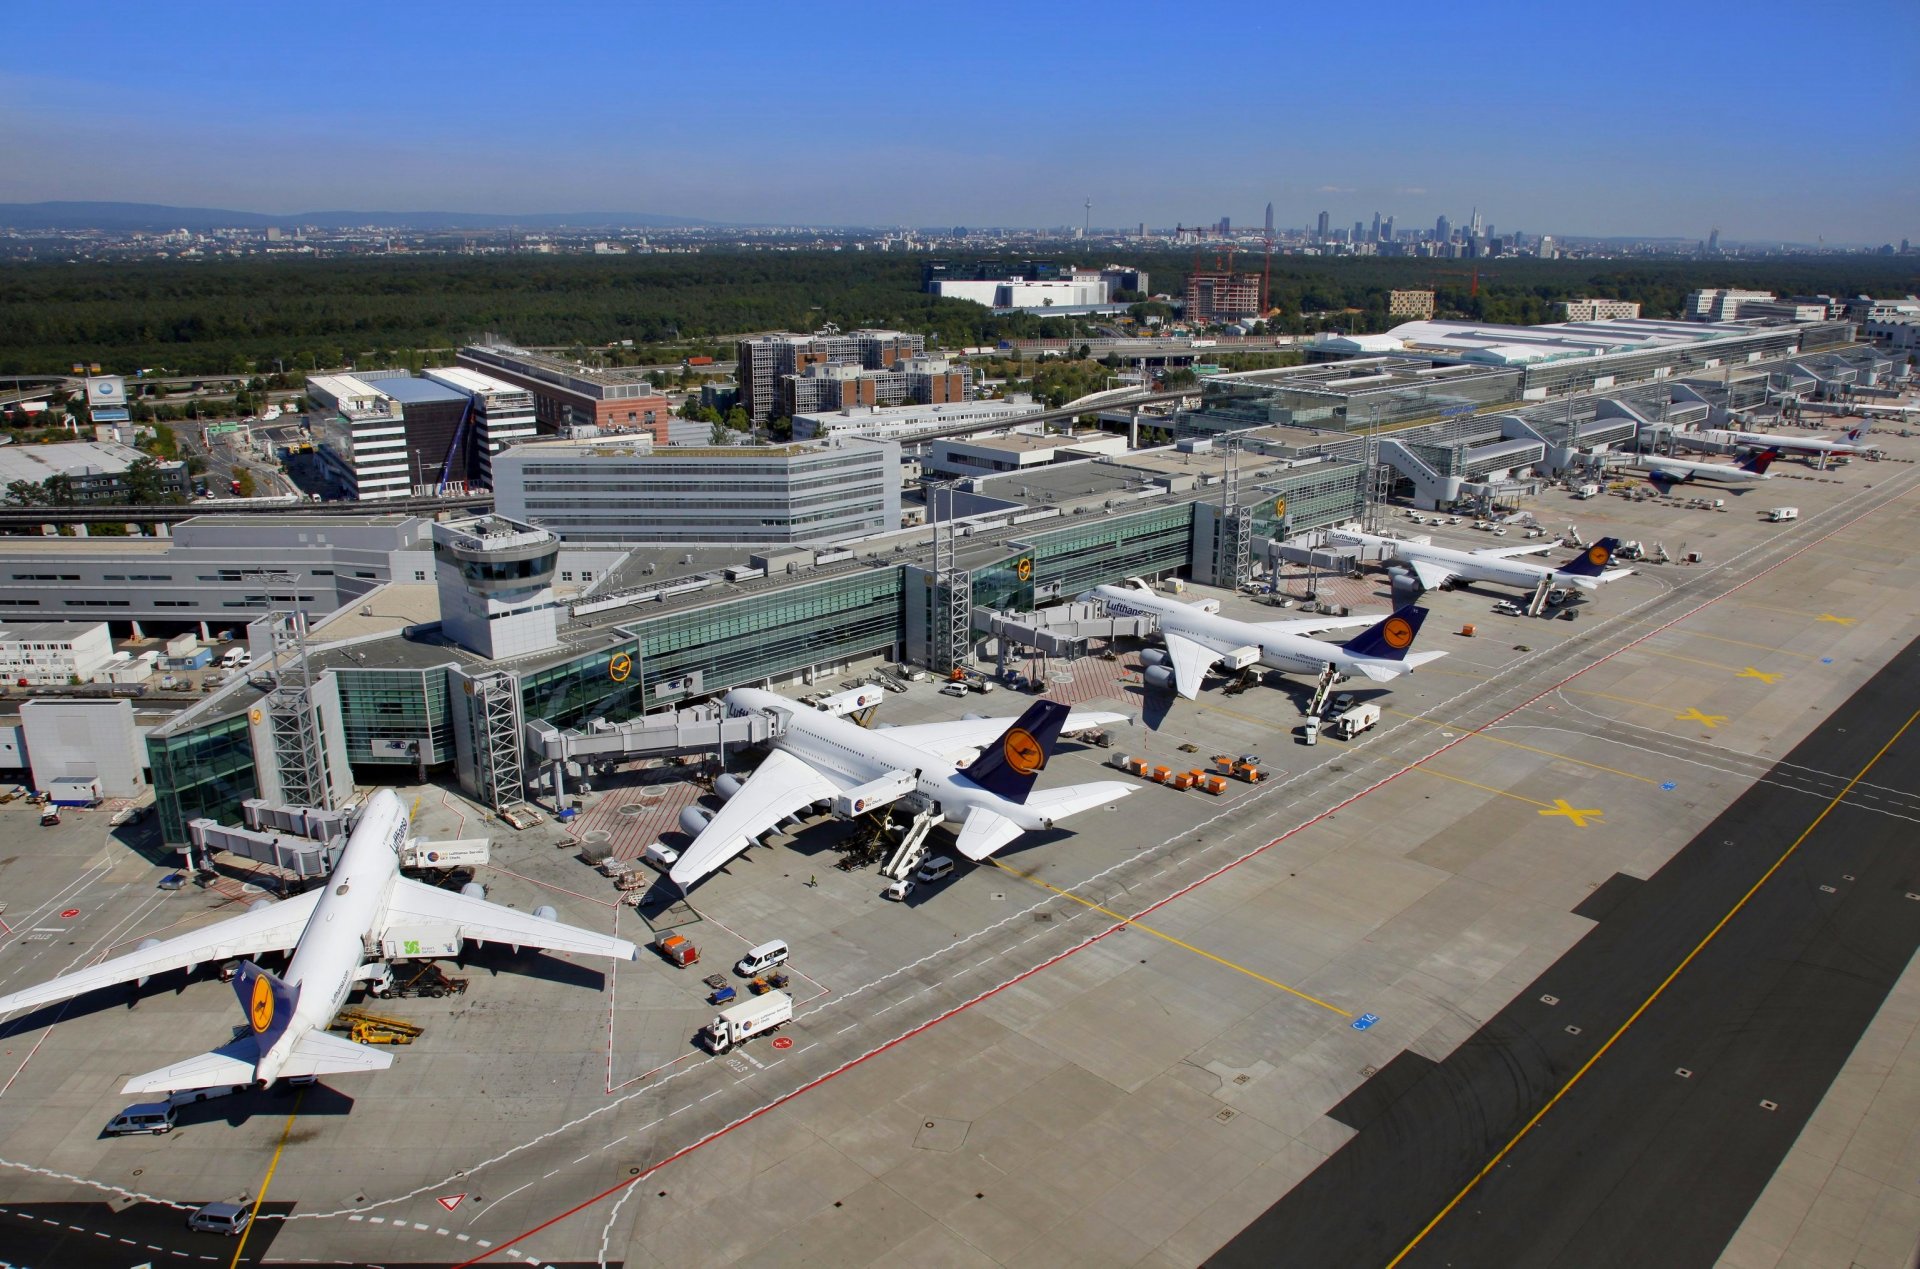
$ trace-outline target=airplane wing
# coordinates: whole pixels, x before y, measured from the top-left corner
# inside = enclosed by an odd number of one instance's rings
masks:
[[[1228,650],[1218,649],[1192,637],[1171,632],[1163,632],[1163,639],[1171,662],[1177,691],[1189,699],[1196,699],[1207,670]]]
[[[633,943],[406,878],[396,878],[383,918],[385,927],[425,924],[453,924],[465,939],[627,960],[637,959],[638,950]]]
[[[38,986],[0,997],[0,1014],[60,1002],[91,991],[190,966],[294,948],[323,892],[317,889],[257,911],[249,911],[92,966],[60,976]]]
[[[1017,719],[1012,716],[893,726],[886,729],[888,736],[949,760],[955,760],[969,752],[981,749],[1005,732]],[[1070,713],[1061,728],[1064,735],[1091,727],[1111,725],[1128,721],[1128,715],[1108,712],[1083,711]]]
[[[1478,549],[1472,552],[1476,556],[1487,558],[1510,558],[1525,555],[1536,554],[1553,549],[1558,545],[1557,539],[1542,539],[1537,544],[1516,546]]]
[[[1454,571],[1443,565],[1421,560],[1414,560],[1410,565],[1423,589],[1428,590],[1439,589],[1455,576]]]
[[[671,868],[669,876],[683,892],[745,850],[756,837],[808,804],[829,799],[843,791],[839,785],[798,758],[776,748],[728,801]]]

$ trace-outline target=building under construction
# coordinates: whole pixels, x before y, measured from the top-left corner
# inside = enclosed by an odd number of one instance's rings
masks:
[[[1225,271],[1196,271],[1187,276],[1184,315],[1187,322],[1212,323],[1257,318],[1262,315],[1261,278],[1259,274]]]

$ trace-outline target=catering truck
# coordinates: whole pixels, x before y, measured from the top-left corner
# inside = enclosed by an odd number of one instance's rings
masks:
[[[701,1032],[701,1038],[712,1053],[723,1054],[751,1037],[780,1028],[793,1019],[793,999],[787,992],[775,989],[758,996],[749,996],[719,1010],[715,1017]]]

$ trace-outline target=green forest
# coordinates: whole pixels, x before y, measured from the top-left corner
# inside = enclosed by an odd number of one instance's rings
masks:
[[[296,371],[347,365],[406,365],[427,349],[447,349],[488,334],[526,345],[590,348],[632,339],[625,361],[703,351],[730,357],[729,338],[744,333],[868,325],[917,330],[947,349],[1032,337],[1066,338],[1086,331],[1061,318],[994,315],[983,307],[921,294],[919,255],[868,253],[771,253],[716,248],[696,254],[613,257],[391,257],[313,260],[26,263],[0,266],[0,373],[62,372],[76,361],[98,361],[110,372],[169,371],[179,374]],[[1490,260],[1474,261],[1275,256],[1271,289],[1279,330],[1386,329],[1388,290],[1436,289],[1440,314],[1522,323],[1552,320],[1554,300],[1583,295],[1640,300],[1648,316],[1675,316],[1687,291],[1704,286],[1754,287],[1789,294],[1906,294],[1920,285],[1913,258],[1858,255],[1750,260]],[[1050,255],[1063,263],[1121,263],[1149,269],[1154,291],[1178,294],[1189,269],[1214,263],[1185,252]]]

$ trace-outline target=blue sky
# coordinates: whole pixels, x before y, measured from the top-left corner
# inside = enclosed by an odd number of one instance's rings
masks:
[[[1339,226],[1382,212],[1409,226],[1480,209],[1497,228],[1566,234],[1704,235],[1716,223],[1729,239],[1867,242],[1920,238],[1919,3],[1537,3],[1286,5],[686,3],[86,4],[18,3],[8,13],[9,56],[0,70],[0,200],[113,199],[260,210],[648,211],[747,223],[1076,225],[1090,196],[1095,224],[1257,223],[1270,199],[1280,225],[1305,225],[1324,207]]]

